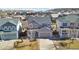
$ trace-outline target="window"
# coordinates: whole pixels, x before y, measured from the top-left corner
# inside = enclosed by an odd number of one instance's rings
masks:
[[[0,39],[1,41],[1,37],[0,35]]]
[[[79,37],[79,31],[78,33],[78,39]]]
[[[35,32],[35,36],[37,39],[38,35],[38,32]]]
[[[15,26],[4,26],[3,29],[5,31],[14,31],[15,30]]]
[[[4,31],[7,31],[8,29],[7,25],[6,27],[5,25],[3,28]]]
[[[67,31],[66,30],[62,30],[62,33],[67,33]]]
[[[28,32],[30,36],[31,33],[32,32]]]
[[[71,26],[74,26],[76,24],[74,23],[70,23]]]
[[[68,34],[66,30],[62,30],[62,36],[64,37],[68,37]]]
[[[75,23],[70,23],[70,27],[73,28],[75,28]]]
[[[67,32],[67,30],[62,30],[62,32]]]
[[[69,33],[65,32],[62,32],[62,35],[67,35]]]
[[[78,22],[76,26],[77,28],[78,30],[79,28],[79,24]]]
[[[78,25],[79,27],[79,22]]]
[[[15,27],[13,26],[6,26],[8,27],[4,29],[7,31],[11,31],[15,30]]]
[[[10,32],[11,29],[11,26],[8,26]]]
[[[67,26],[67,23],[63,23],[63,26]]]
[[[12,30],[15,30],[15,26],[12,26]]]
[[[1,28],[3,27],[0,27],[0,30],[3,30]]]

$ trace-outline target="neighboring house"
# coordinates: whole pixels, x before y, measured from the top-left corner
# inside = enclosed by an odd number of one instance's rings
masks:
[[[5,40],[18,39],[19,37],[19,32],[21,31],[21,27],[22,27],[21,23],[18,19],[6,18],[2,18],[4,19],[0,19],[0,40]]]
[[[56,18],[60,15],[58,14],[52,14],[50,15],[54,18]]]
[[[74,15],[70,14],[72,15],[67,15],[59,17],[58,16],[57,23],[57,30],[59,31],[60,37],[64,37],[62,38],[68,37],[75,38],[79,38],[79,15],[72,14]]]
[[[52,36],[51,24],[51,20],[50,16],[46,15],[39,15],[37,16],[33,15],[35,16],[31,15],[29,16],[27,22],[28,20],[28,32],[27,30],[28,34],[27,32],[28,36],[28,37],[33,38],[51,38]]]
[[[22,19],[22,20],[26,18],[26,16],[24,15],[15,15],[11,17],[18,19]]]

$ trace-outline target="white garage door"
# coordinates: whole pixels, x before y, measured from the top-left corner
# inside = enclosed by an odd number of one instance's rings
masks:
[[[39,33],[39,37],[50,37],[50,33]]]

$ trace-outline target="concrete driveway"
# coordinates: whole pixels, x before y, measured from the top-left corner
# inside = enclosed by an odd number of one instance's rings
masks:
[[[53,41],[48,39],[38,39],[40,50],[55,50],[55,48],[53,44]]]

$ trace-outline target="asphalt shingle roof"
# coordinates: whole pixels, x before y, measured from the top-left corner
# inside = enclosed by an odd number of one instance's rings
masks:
[[[38,28],[38,26],[41,26],[45,24],[51,26],[51,20],[50,16],[43,16],[45,17],[39,16],[29,16],[28,19],[28,23],[32,23],[34,26],[35,28],[36,26],[35,27],[36,23]]]
[[[68,16],[63,16],[58,18],[59,21],[64,22],[79,22],[79,15],[66,15]]]
[[[7,18],[4,18],[0,19],[0,26],[6,23],[7,22],[13,23],[13,24],[17,25],[18,23],[18,19],[13,19]]]

